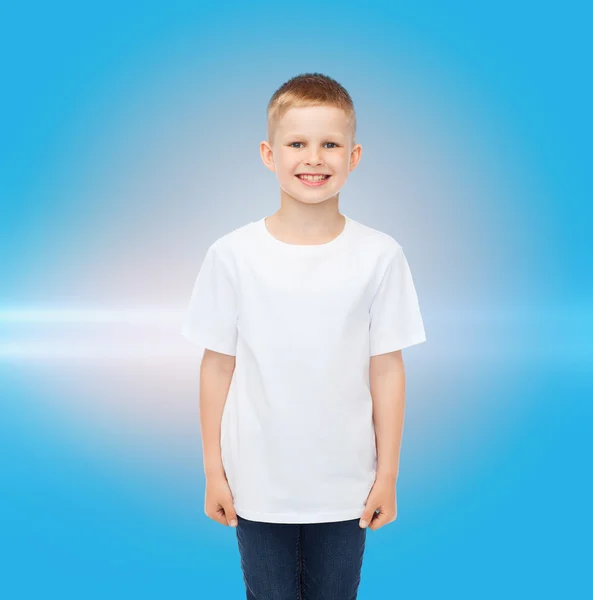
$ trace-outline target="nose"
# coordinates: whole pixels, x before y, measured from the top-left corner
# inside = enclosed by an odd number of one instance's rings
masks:
[[[307,161],[306,162],[307,165],[317,165],[322,163],[321,159],[320,159],[318,151],[314,150]]]

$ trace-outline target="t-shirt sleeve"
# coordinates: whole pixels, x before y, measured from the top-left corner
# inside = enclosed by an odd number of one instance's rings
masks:
[[[394,351],[426,341],[426,337],[422,318],[419,307],[417,295],[409,266],[401,245],[392,258],[376,291],[371,304],[369,332],[370,350],[371,356]]]
[[[236,356],[237,332],[237,294],[233,281],[232,275],[215,247],[211,245],[208,249],[195,282],[189,304],[182,327],[181,332],[184,337],[202,347],[233,356]]]

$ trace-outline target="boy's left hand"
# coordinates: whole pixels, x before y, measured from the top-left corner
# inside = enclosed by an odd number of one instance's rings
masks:
[[[394,479],[390,478],[377,478],[369,494],[359,525],[364,528],[368,525],[370,529],[375,530],[395,520],[397,516],[396,487],[396,483]],[[374,511],[378,510],[378,514]]]

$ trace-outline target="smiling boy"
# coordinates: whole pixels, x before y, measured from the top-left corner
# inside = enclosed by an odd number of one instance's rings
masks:
[[[208,249],[195,284],[182,332],[187,338],[205,348],[201,368],[200,403],[206,486],[205,513],[222,525],[238,521],[237,531],[248,598],[265,597],[272,580],[293,598],[293,569],[297,568],[297,592],[307,585],[328,586],[319,598],[353,598],[359,583],[366,526],[374,530],[396,519],[396,490],[405,406],[405,373],[401,349],[427,340],[412,276],[401,245],[391,236],[339,213],[339,192],[360,160],[363,147],[355,142],[356,120],[353,103],[345,88],[329,77],[316,72],[293,77],[276,91],[268,104],[268,139],[259,144],[263,164],[276,174],[280,189],[280,208],[272,215],[255,220],[217,239]]]

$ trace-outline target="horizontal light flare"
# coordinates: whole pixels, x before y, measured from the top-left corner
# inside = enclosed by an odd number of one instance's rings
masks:
[[[96,309],[57,308],[53,309],[41,308],[31,309],[0,309],[0,322],[19,323],[91,323],[95,322],[110,323],[153,323],[166,324],[180,322],[185,314],[185,310],[166,308],[130,308]]]
[[[193,359],[202,349],[181,336],[181,328],[188,309],[186,304],[180,308],[165,307],[111,308],[0,308],[0,359],[46,360],[61,359],[86,360],[141,360],[154,358]],[[512,355],[547,360],[554,358],[577,364],[590,364],[593,359],[593,313],[589,306],[535,307],[442,307],[422,310],[427,332],[427,343],[422,349],[433,359],[452,360],[463,357],[478,360]]]
[[[186,315],[187,304],[182,308],[161,307],[123,308],[0,308],[0,322],[13,323],[54,323],[81,322],[130,323],[135,322],[172,324],[181,322]],[[561,307],[517,306],[503,307],[499,306],[487,307],[442,307],[422,310],[426,321],[441,321],[446,324],[453,321],[457,324],[481,322],[485,325],[496,323],[538,323],[549,324],[550,320],[561,319],[565,321],[573,320],[582,323],[593,323],[593,312],[591,305],[579,306],[566,306]]]
[[[56,359],[79,360],[130,360],[160,358],[184,359],[189,357],[194,358],[194,352],[188,352],[188,348],[197,350],[198,346],[183,340],[173,344],[169,336],[169,343],[164,342],[155,342],[151,344],[132,343],[120,339],[105,343],[98,344],[87,340],[76,341],[68,343],[50,340],[19,342],[8,342],[0,343],[0,359],[34,359],[49,360]]]

